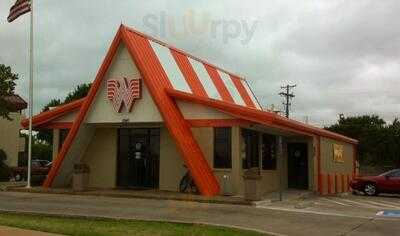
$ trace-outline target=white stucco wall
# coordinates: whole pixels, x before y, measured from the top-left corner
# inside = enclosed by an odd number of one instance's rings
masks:
[[[12,120],[10,121],[4,118],[0,118],[0,149],[2,149],[6,152],[7,156],[7,160],[5,161],[8,166],[14,167],[18,165],[18,155],[19,151],[23,151],[23,146],[24,142],[19,134],[20,129],[22,129],[20,123],[22,119],[22,115],[18,113],[10,113],[10,117]]]

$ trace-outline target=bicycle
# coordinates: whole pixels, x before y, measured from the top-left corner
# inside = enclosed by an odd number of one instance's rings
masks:
[[[198,192],[198,190],[192,177],[189,170],[188,169],[185,175],[182,178],[179,185],[179,191],[183,193],[193,193],[197,194]],[[186,165],[182,165],[186,168],[187,170],[187,167]]]

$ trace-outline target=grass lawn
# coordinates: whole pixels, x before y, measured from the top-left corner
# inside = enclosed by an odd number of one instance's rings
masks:
[[[78,236],[123,235],[149,235],[153,236],[160,235],[169,235],[173,236],[178,235],[222,235],[246,235],[251,236],[260,234],[253,232],[220,227],[207,226],[203,225],[187,224],[153,222],[130,220],[95,219],[87,218],[80,218],[60,217],[24,214],[10,213],[0,213],[0,225],[13,227],[61,234]]]

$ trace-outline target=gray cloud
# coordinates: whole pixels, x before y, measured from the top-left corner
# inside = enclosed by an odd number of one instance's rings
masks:
[[[75,0],[65,1],[37,0],[36,37],[36,57],[35,110],[39,111],[42,106],[52,98],[61,98],[77,84],[92,81],[111,41],[120,23],[122,22],[139,30],[150,34],[228,70],[246,77],[265,107],[271,104],[281,106],[281,99],[278,95],[281,85],[288,83],[298,84],[292,110],[294,118],[301,120],[308,116],[312,122],[318,125],[330,124],[336,120],[339,113],[350,115],[370,113],[379,114],[389,121],[398,115],[400,108],[399,83],[400,65],[400,31],[399,23],[400,2],[396,0],[374,1],[305,1],[301,4],[296,1],[262,1],[245,4],[240,0],[212,1],[117,1],[106,0],[98,1],[81,1]],[[14,0],[0,1],[0,41],[0,62],[11,66],[21,77],[16,90],[27,99],[28,62],[27,57],[29,16],[24,16],[11,24],[5,23],[8,11]],[[246,44],[242,44],[243,34],[224,43],[221,28],[214,39],[208,33],[199,34],[188,34],[183,37],[160,33],[161,27],[171,27],[160,20],[160,14],[164,13],[173,18],[178,32],[183,28],[180,24],[191,9],[195,14],[199,22],[205,14],[212,20],[217,21],[258,22],[252,39]],[[158,31],[148,27],[143,20],[148,15],[156,16],[155,25]]]

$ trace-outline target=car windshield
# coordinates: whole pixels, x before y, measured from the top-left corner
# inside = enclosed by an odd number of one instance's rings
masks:
[[[378,176],[384,176],[391,175],[399,171],[400,171],[399,169],[394,169],[396,170],[391,170],[383,173]]]

